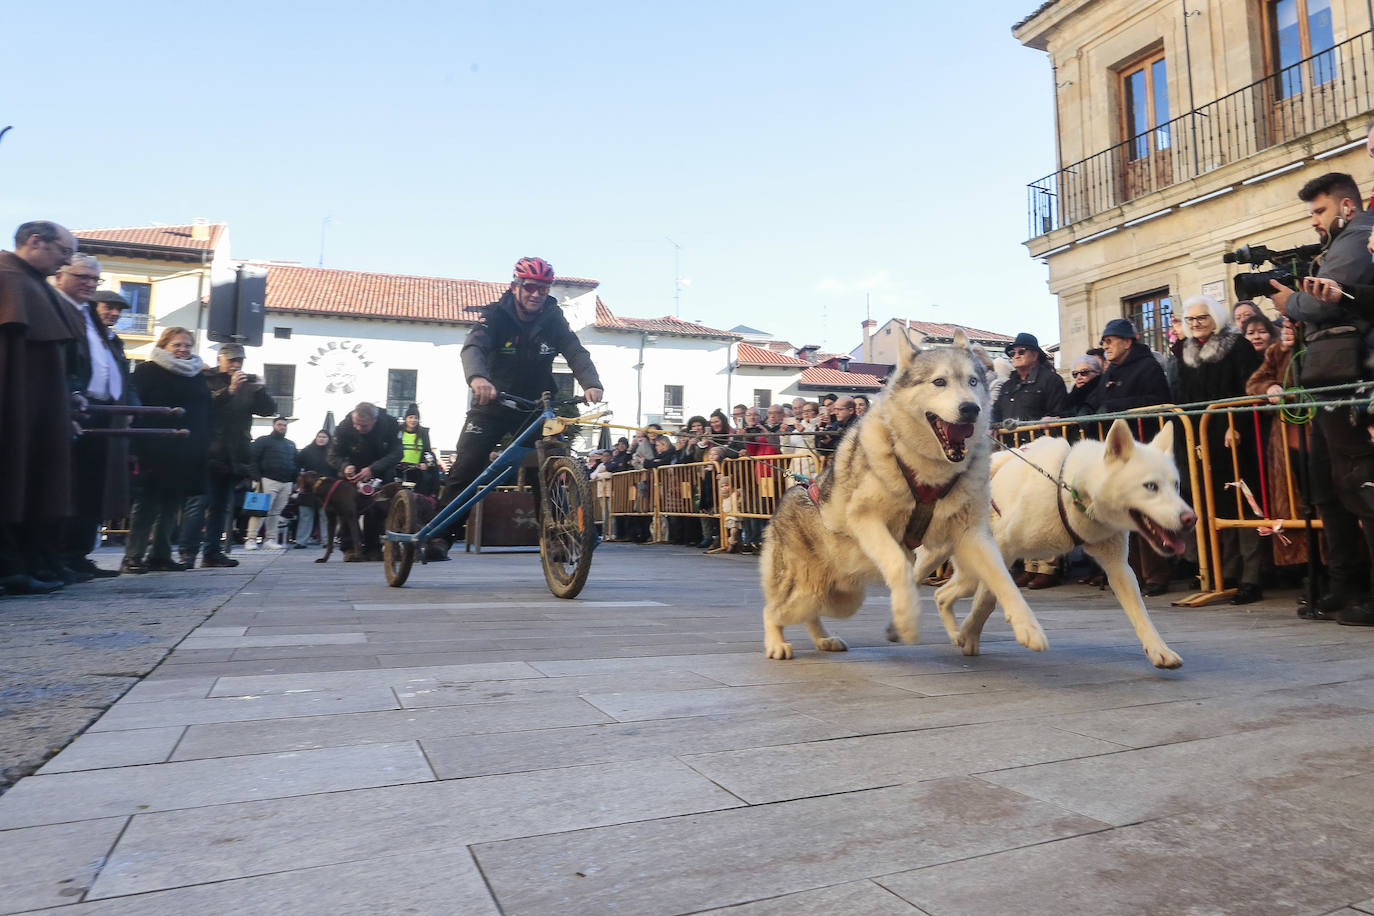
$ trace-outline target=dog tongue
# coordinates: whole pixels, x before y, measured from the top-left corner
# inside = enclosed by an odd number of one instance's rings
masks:
[[[1182,555],[1186,549],[1186,545],[1183,539],[1175,535],[1165,533],[1162,538],[1165,544],[1172,550],[1175,555]]]
[[[963,446],[966,440],[974,434],[974,424],[946,424],[946,436],[951,445],[959,447]]]

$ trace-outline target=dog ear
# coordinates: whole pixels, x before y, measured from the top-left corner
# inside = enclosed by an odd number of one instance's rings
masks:
[[[1107,463],[1119,462],[1124,463],[1129,460],[1136,446],[1135,441],[1131,434],[1129,426],[1124,419],[1116,419],[1110,428],[1106,438],[1106,446],[1105,459]]]
[[[899,374],[910,368],[914,359],[921,351],[920,347],[911,340],[906,330],[902,325],[898,324],[902,340],[897,343],[898,357],[897,364]]]
[[[981,344],[972,344],[971,351],[976,360],[983,366],[985,371],[994,369],[994,362],[985,349]],[[962,331],[957,332],[962,334]]]
[[[957,348],[969,349],[969,340],[962,328],[957,328],[953,337],[953,346]]]
[[[1173,427],[1171,423],[1165,423],[1160,431],[1150,442],[1150,446],[1168,455],[1172,455],[1173,449]]]

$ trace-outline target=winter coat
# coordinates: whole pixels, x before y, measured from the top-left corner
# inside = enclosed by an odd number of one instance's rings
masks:
[[[485,377],[499,391],[530,399],[538,397],[543,391],[557,391],[552,369],[554,358],[561,353],[578,383],[584,388],[603,388],[588,352],[570,328],[561,308],[553,297],[546,297],[543,307],[532,321],[523,321],[518,316],[513,293],[508,291],[498,300],[488,305],[481,321],[470,331],[460,353],[466,380],[470,384],[474,378]]]
[[[1095,412],[1091,402],[1099,389],[1102,379],[1102,375],[1097,375],[1082,386],[1069,387],[1062,409],[1062,415],[1066,417],[1086,416]]]
[[[1246,385],[1262,358],[1234,326],[1228,325],[1214,334],[1201,346],[1195,338],[1185,339],[1179,362],[1179,390],[1175,393],[1176,403],[1212,402],[1246,395]],[[1235,518],[1235,496],[1223,487],[1233,479],[1230,451],[1224,442],[1228,424],[1226,414],[1217,414],[1208,419],[1205,437],[1210,453],[1210,472],[1213,476],[1214,497],[1219,517]],[[1255,494],[1259,494],[1260,439],[1256,435],[1253,415],[1238,412],[1234,416],[1235,428],[1240,437],[1236,450],[1242,477]],[[1201,494],[1196,494],[1195,508],[1201,508]]]
[[[1108,364],[1100,379],[1095,395],[1089,398],[1092,413],[1115,413],[1137,408],[1169,403],[1171,395],[1166,374],[1148,346],[1136,340],[1121,364]]]
[[[373,428],[365,435],[358,432],[354,426],[352,412],[336,427],[333,439],[329,447],[328,460],[339,473],[350,464],[358,469],[369,467],[374,477],[389,481],[393,478],[395,469],[400,460],[402,449],[397,421],[383,410],[379,410]]]
[[[1063,405],[1067,393],[1064,381],[1046,361],[1040,361],[1033,367],[1027,377],[1023,378],[1018,371],[1014,371],[1004,383],[993,406],[992,419],[995,423],[1007,419],[1026,421],[1038,420],[1044,417],[1062,417]]]
[[[333,478],[338,476],[338,472],[328,461],[328,446],[320,446],[313,442],[298,451],[296,458],[297,465],[304,471],[311,471],[317,474],[322,478]]]
[[[297,451],[294,443],[283,434],[278,434],[274,429],[273,433],[259,437],[253,441],[250,453],[255,476],[278,481],[295,482],[298,472],[298,466],[296,461]]]
[[[184,495],[203,493],[211,433],[211,398],[205,373],[183,375],[164,368],[158,362],[172,357],[158,357],[155,349],[154,358],[140,364],[133,373],[133,384],[140,402],[146,406],[182,407],[186,413],[180,418],[139,417],[133,426],[137,428],[184,428],[190,432],[186,438],[135,438],[132,449],[137,459],[138,480]]]
[[[204,374],[210,392],[211,402],[208,465],[210,471],[215,474],[246,478],[254,475],[251,453],[251,433],[253,416],[275,416],[277,412],[275,401],[259,383],[242,384],[237,391],[230,392],[231,373],[208,369]]]

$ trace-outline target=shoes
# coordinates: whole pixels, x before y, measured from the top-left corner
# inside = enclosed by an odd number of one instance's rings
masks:
[[[1169,591],[1169,583],[1167,582],[1146,582],[1142,588],[1142,595],[1150,597],[1154,597],[1162,595]]]
[[[59,563],[54,568],[58,578],[67,584],[72,584],[88,582],[95,578],[93,574],[85,570],[75,568],[69,564]]]
[[[1263,599],[1263,595],[1259,585],[1247,583],[1243,583],[1238,586],[1235,594],[1231,600],[1231,605],[1243,605],[1257,602]]]
[[[117,577],[120,573],[116,570],[104,569],[98,566],[87,557],[82,557],[67,565],[77,571],[87,573],[93,578],[110,578]]]
[[[1034,578],[1036,574],[1024,570],[1021,572],[1016,574],[1013,578],[1013,582],[1019,587],[1026,587],[1030,581]]]
[[[447,561],[451,559],[448,555],[449,545],[446,540],[439,538],[433,538],[428,543],[425,549],[424,558],[426,562],[438,562]]]
[[[258,549],[258,544],[256,540],[247,540],[242,546],[245,551],[252,551]]]
[[[1026,589],[1037,590],[1054,587],[1060,584],[1060,580],[1058,575],[1043,573],[1037,573],[1030,578],[1025,585]]]
[[[695,545],[700,549],[704,549],[709,548],[712,544],[712,538],[705,538]]]
[[[0,577],[0,588],[7,594],[23,595],[44,594],[59,590],[65,585],[60,581],[37,578],[24,573],[18,573]]]
[[[309,545],[305,543],[299,542],[293,542],[294,549],[307,549]]]
[[[195,552],[178,551],[178,562],[188,569],[195,568]]]
[[[1107,583],[1107,578],[1105,573],[1098,573],[1083,577],[1078,580],[1079,584],[1101,589],[1105,587]]]
[[[276,551],[284,549],[281,544],[274,540],[268,540],[261,545],[264,550]]]
[[[148,566],[139,558],[130,558],[126,557],[123,561],[120,568],[120,572],[126,574],[140,575],[149,572]]]
[[[239,566],[239,561],[233,559],[222,553],[215,553],[207,554],[202,558],[200,568],[232,568]]]
[[[1346,626],[1374,626],[1374,604],[1366,603],[1352,605],[1339,612],[1336,616],[1338,624]]]
[[[158,571],[177,572],[186,570],[188,567],[180,563],[168,559],[150,558],[145,565],[147,571]]]

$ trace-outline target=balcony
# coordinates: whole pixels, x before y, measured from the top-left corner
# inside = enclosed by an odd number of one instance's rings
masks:
[[[121,315],[114,327],[115,332],[124,335],[145,336],[149,337],[154,336],[154,318],[150,314],[125,311]]]
[[[1115,208],[1123,204],[1352,118],[1374,109],[1374,33],[1364,32],[1221,98],[1029,184],[1029,238],[1041,236]]]

